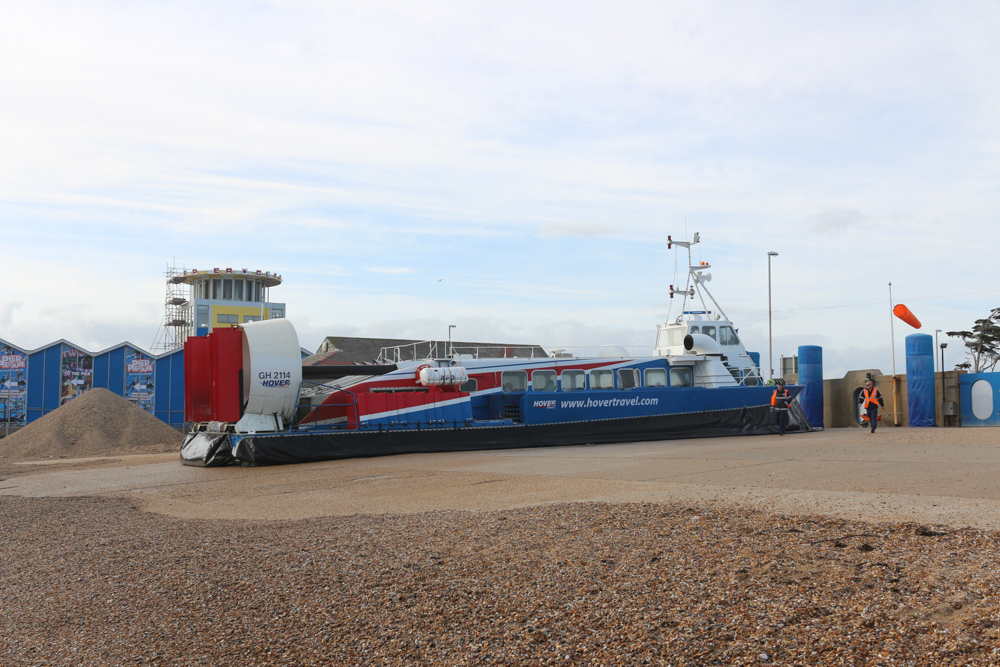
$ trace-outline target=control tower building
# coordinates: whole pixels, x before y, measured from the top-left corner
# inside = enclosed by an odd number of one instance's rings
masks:
[[[189,336],[203,336],[220,327],[231,327],[242,323],[286,317],[285,304],[270,301],[270,289],[282,283],[281,275],[267,271],[225,268],[183,270],[172,267],[166,272],[167,280],[166,310],[161,330],[152,348],[167,351],[181,347]]]

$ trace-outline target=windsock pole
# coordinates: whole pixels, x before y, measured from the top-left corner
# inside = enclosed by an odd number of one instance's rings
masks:
[[[894,333],[893,311],[894,307],[892,298],[891,287],[891,282],[888,283],[889,295],[889,311],[891,339],[892,365],[892,387],[893,409],[893,420],[894,426],[898,426],[897,405],[896,373],[895,362]]]

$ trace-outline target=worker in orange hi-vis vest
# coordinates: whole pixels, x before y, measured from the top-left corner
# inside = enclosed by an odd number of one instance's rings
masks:
[[[870,378],[865,382],[865,387],[861,392],[859,398],[859,403],[866,412],[861,418],[869,423],[872,434],[875,430],[878,422],[881,417],[877,415],[879,407],[884,407],[884,400],[879,390],[875,388],[873,382]]]
[[[776,379],[775,382],[777,386],[772,395],[771,401],[772,411],[776,419],[779,429],[779,435],[783,436],[784,432],[789,420],[788,413],[789,405],[791,401],[790,396],[783,379]]]

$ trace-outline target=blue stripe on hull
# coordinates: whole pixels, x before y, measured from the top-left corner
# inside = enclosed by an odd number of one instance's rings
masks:
[[[768,405],[774,389],[767,387],[723,387],[710,389],[700,388],[673,388],[639,389],[623,391],[533,392],[524,395],[522,409],[522,421],[527,424],[566,423],[594,420],[683,414],[719,410],[728,410]]]

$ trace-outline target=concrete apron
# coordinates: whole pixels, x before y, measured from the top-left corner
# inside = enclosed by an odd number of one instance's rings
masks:
[[[132,498],[149,511],[185,518],[284,519],[372,513],[409,513],[444,510],[493,510],[569,502],[681,502],[695,504],[739,504],[786,514],[818,514],[878,522],[910,521],[929,524],[1000,529],[1000,450],[995,429],[882,428],[873,433],[854,428],[800,434],[663,441],[627,444],[457,453],[421,454],[261,468],[194,468],[181,465],[176,454],[154,454],[84,461],[60,460],[43,467],[33,466],[0,481],[0,494],[34,497],[101,496]]]

